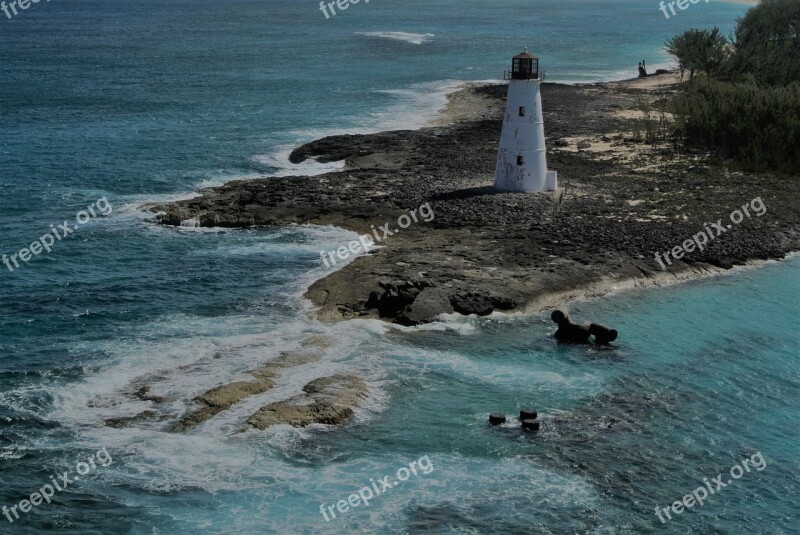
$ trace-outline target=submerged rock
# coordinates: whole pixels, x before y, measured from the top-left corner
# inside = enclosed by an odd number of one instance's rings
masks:
[[[166,401],[166,397],[151,394],[151,387],[146,385],[142,386],[134,392],[134,396],[139,399],[143,401],[150,401],[156,403],[162,403]]]
[[[167,417],[154,410],[146,410],[132,416],[126,416],[106,418],[103,423],[108,427],[117,428],[124,428],[131,424],[167,418]]]
[[[589,330],[591,334],[595,337],[595,343],[599,345],[608,345],[618,338],[618,331],[602,324],[592,323]]]
[[[172,429],[179,432],[185,431],[211,418],[247,397],[265,392],[274,386],[274,382],[266,377],[250,381],[240,381],[219,386],[214,388],[195,398],[194,401],[203,405],[201,408],[184,416]]]
[[[271,403],[261,408],[247,420],[247,424],[261,431],[275,425],[286,424],[296,427],[304,427],[316,423],[332,425],[338,425],[349,419],[357,408],[361,406],[368,394],[368,389],[363,379],[355,375],[345,374],[339,374],[332,376],[320,378],[310,382],[303,387],[304,394],[283,401]]]
[[[618,331],[602,324],[596,323],[592,323],[574,324],[565,312],[557,309],[551,313],[551,319],[558,324],[558,329],[554,336],[559,342],[587,343],[590,336],[594,336],[596,345],[607,346],[618,338]]]
[[[329,338],[319,335],[315,335],[305,340],[301,345],[313,349],[307,350],[282,352],[276,359],[249,372],[254,380],[237,381],[215,387],[194,398],[195,403],[201,404],[200,408],[183,416],[173,427],[173,431],[182,432],[195,427],[234,405],[251,396],[261,394],[273,388],[275,384],[274,380],[279,376],[282,370],[316,361],[321,357],[321,349],[327,347],[330,343]]]

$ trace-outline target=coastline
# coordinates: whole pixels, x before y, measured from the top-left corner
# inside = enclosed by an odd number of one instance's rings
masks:
[[[550,166],[559,169],[563,187],[553,194],[515,194],[496,192],[491,187],[495,153],[503,107],[505,85],[467,84],[448,96],[448,102],[432,125],[415,130],[327,137],[301,146],[292,152],[292,161],[345,162],[342,171],[310,177],[274,178],[236,182],[201,191],[201,196],[152,208],[161,224],[176,225],[193,218],[202,226],[245,227],[263,225],[309,224],[332,225],[363,234],[427,202],[437,215],[432,222],[415,224],[387,240],[381,249],[358,257],[313,282],[305,293],[322,321],[368,316],[408,326],[430,322],[443,313],[533,313],[577,299],[602,295],[624,288],[661,286],[727,272],[733,265],[750,265],[800,249],[800,213],[783,200],[797,193],[790,181],[771,176],[758,177],[713,166],[702,154],[671,154],[667,146],[648,146],[632,138],[643,116],[636,99],[656,97],[674,90],[674,74],[632,80],[576,85],[546,84],[542,87]],[[733,232],[712,243],[704,255],[691,255],[662,272],[651,257],[701,229],[704,221],[722,216],[759,194],[779,221],[764,225],[757,218],[743,223]],[[695,189],[716,189],[714,196],[701,195],[693,207],[671,193],[676,189],[695,195]],[[754,195],[742,194],[742,184],[749,184]]]

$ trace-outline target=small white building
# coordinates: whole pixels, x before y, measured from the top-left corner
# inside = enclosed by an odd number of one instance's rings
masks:
[[[540,88],[542,80],[539,71],[538,58],[526,51],[514,57],[511,72],[505,74],[504,78],[508,80],[507,102],[499,147],[495,176],[495,188],[508,191],[531,192],[554,191],[557,187],[557,172],[547,170],[545,140]]]

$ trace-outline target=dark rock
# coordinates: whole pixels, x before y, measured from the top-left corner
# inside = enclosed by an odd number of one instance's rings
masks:
[[[701,174],[705,175],[709,173],[709,169],[707,167],[701,166],[693,166],[688,168],[688,172],[697,174]]]
[[[433,289],[428,289],[419,294],[412,304],[408,305],[396,318],[396,323],[408,326],[418,325],[435,321],[440,314],[445,313],[453,312],[453,309],[446,294],[443,290]]]
[[[612,342],[617,339],[618,335],[617,331],[607,326],[601,324],[591,323],[589,330],[590,334],[595,337],[595,343],[599,345],[608,345]]]
[[[413,288],[400,290],[398,292],[399,297],[406,303],[410,304],[413,303],[416,298],[420,292],[417,288]]]
[[[380,296],[377,291],[373,291],[369,293],[368,301],[366,301],[365,306],[366,309],[372,309],[377,308]]]
[[[134,396],[143,401],[150,401],[156,403],[163,403],[167,399],[164,397],[150,394],[151,386],[144,385],[138,389],[134,392]]]
[[[105,419],[104,424],[109,427],[116,428],[123,428],[135,423],[140,423],[149,420],[163,418],[157,411],[151,410],[146,410],[132,416],[114,417]]]
[[[450,297],[450,302],[454,310],[459,313],[466,315],[474,314],[480,316],[485,316],[491,314],[495,309],[500,310],[510,310],[516,307],[516,303],[513,299],[495,296],[487,293],[479,292],[458,292]]]
[[[489,416],[489,423],[493,425],[498,425],[502,424],[506,422],[506,417],[504,414],[500,413],[491,413]]]
[[[551,319],[558,324],[558,328],[554,336],[559,342],[582,343],[587,343],[590,336],[589,327],[589,323],[579,324],[574,324],[566,313],[560,310],[555,310],[551,315]]]
[[[382,280],[378,282],[378,286],[384,289],[384,292],[376,297],[371,294],[377,294],[377,292],[371,292],[369,300],[371,304],[374,303],[374,307],[368,308],[377,308],[380,317],[385,318],[395,318],[413,304],[421,292],[416,282],[410,281],[386,281]]]
[[[380,297],[377,306],[378,311],[381,317],[395,317],[405,308],[408,303],[402,299],[396,290],[392,289],[387,289]]]
[[[527,431],[538,431],[540,428],[540,422],[537,420],[528,419],[526,420],[522,420],[522,428]]]

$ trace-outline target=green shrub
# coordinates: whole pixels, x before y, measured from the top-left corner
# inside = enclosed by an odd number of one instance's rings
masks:
[[[753,82],[727,83],[712,80],[705,77],[699,77],[687,84],[672,103],[677,136],[690,146],[708,149],[720,156],[734,159],[748,170],[760,170],[771,169],[788,172],[800,172],[800,82],[784,87],[762,87]]]

